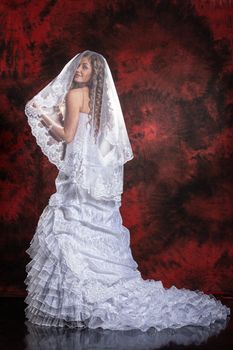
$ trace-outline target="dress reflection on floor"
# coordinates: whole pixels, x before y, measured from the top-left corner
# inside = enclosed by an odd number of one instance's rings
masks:
[[[194,345],[199,345],[207,341],[211,337],[217,335],[227,327],[228,320],[223,321],[218,321],[212,324],[208,327],[192,326],[187,326],[176,329],[165,329],[159,332],[151,328],[145,333],[139,330],[115,331],[100,328],[94,329],[72,329],[65,327],[62,328],[37,326],[29,321],[24,321],[28,332],[25,337],[26,350],[46,350],[57,349],[68,350],[101,349],[116,350],[134,350],[159,349],[166,346],[173,345],[181,345],[185,346]]]

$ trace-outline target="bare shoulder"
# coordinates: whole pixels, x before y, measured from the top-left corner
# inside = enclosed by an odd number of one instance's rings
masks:
[[[81,105],[83,100],[83,91],[82,93],[81,89],[72,89],[70,90],[69,90],[66,96],[66,101],[68,104],[69,105]]]
[[[83,96],[83,92],[82,89],[78,88],[74,89],[70,89],[67,93],[66,97],[68,98],[72,98],[71,99],[75,97],[76,98],[80,96],[81,97]]]
[[[89,91],[89,88],[86,86],[82,86],[84,87],[74,88],[69,90],[67,94],[67,95],[69,94],[73,95],[82,94],[86,92],[87,91]]]

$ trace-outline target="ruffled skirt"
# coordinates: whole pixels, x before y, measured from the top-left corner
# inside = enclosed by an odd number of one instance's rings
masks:
[[[119,210],[120,202],[114,201],[95,200],[86,191],[70,181],[69,177],[60,171],[56,179],[56,192],[51,196],[48,204],[42,212],[34,235],[27,250],[31,260],[26,266],[27,277],[24,282],[27,287],[27,292],[25,314],[27,319],[33,323],[42,326],[68,327],[73,328],[80,327],[99,328],[117,330],[139,329],[146,332],[151,326],[158,330],[169,328],[179,328],[187,325],[208,326],[217,320],[225,320],[230,313],[230,309],[225,306],[211,295],[207,295],[200,291],[192,291],[185,289],[178,289],[174,286],[168,289],[163,287],[162,282],[149,279],[144,280],[138,269],[138,265],[133,258],[130,246],[130,232],[122,223],[121,215]]]

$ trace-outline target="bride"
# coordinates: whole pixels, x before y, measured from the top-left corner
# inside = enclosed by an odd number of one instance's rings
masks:
[[[101,54],[88,50],[78,54],[68,62],[59,75],[26,104],[25,111],[33,134],[42,151],[59,170],[56,180],[56,192],[52,194],[47,205],[41,215],[34,235],[27,250],[31,260],[26,266],[27,276],[25,280],[27,291],[25,314],[27,319],[33,323],[42,326],[96,328],[119,330],[139,329],[145,331],[152,327],[158,330],[169,328],[178,328],[188,325],[208,326],[217,320],[226,319],[231,310],[223,305],[211,295],[207,295],[200,291],[164,287],[161,281],[143,279],[131,252],[129,231],[123,224],[119,209],[121,205],[121,195],[123,191],[123,169],[126,162],[133,158],[133,154],[126,128],[119,100],[108,64]]]

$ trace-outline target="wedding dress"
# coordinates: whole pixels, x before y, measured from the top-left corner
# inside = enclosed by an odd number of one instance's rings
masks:
[[[91,328],[100,327],[106,329],[126,330],[137,328],[143,331],[153,327],[159,330],[167,328],[177,328],[187,325],[194,325],[207,326],[219,319],[225,319],[231,311],[212,296],[205,295],[202,291],[192,291],[185,289],[178,289],[174,286],[168,289],[164,288],[161,281],[143,279],[130,249],[130,236],[129,231],[122,223],[122,219],[119,209],[121,201],[94,200],[86,189],[81,188],[71,181],[67,175],[60,171],[56,179],[56,192],[52,195],[39,220],[36,232],[27,251],[32,260],[27,265],[27,277],[25,282],[28,286],[28,295],[25,300],[28,305],[26,309],[26,316],[32,323],[48,326],[62,326],[77,327],[85,325]],[[81,113],[75,139],[67,146],[70,148],[82,134],[85,141],[85,122],[87,117],[86,113]]]
[[[93,127],[87,123],[88,114],[81,111],[74,140],[67,144],[64,159],[60,160],[57,154],[61,151],[59,142],[55,142],[33,113],[31,103],[27,104],[26,112],[33,134],[42,150],[59,170],[56,180],[56,192],[52,194],[47,205],[41,215],[34,235],[27,250],[31,260],[26,267],[27,276],[25,280],[27,291],[25,314],[28,320],[35,324],[43,326],[103,328],[113,330],[123,330],[138,329],[146,332],[151,326],[158,330],[169,328],[179,328],[187,325],[194,326],[208,326],[218,320],[225,320],[231,311],[213,296],[207,295],[200,291],[192,291],[187,289],[165,288],[162,282],[150,279],[144,280],[132,255],[130,244],[130,232],[123,224],[120,211],[124,163],[133,157],[120,107],[108,67],[105,60],[105,81],[102,105],[102,120],[112,118],[113,127],[109,133],[102,123],[103,138],[96,145],[93,140]],[[52,115],[50,106],[59,103],[67,90],[66,77],[73,75],[67,69],[74,66],[72,61],[53,82],[34,98]],[[111,108],[107,108],[109,100],[113,102]],[[66,84],[66,90],[60,87]],[[81,59],[78,54],[75,59]],[[107,91],[110,98],[106,98]]]

